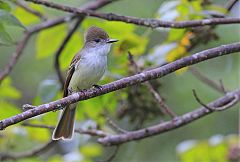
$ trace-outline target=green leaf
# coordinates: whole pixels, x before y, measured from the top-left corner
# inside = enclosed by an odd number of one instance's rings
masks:
[[[26,26],[32,24],[34,24],[40,22],[41,19],[39,17],[28,12],[21,7],[16,7],[14,11],[13,12],[14,15]],[[39,12],[44,12],[44,8],[40,5],[32,4],[30,4],[29,7]]]
[[[48,141],[50,137],[50,133],[49,129],[42,129],[38,128],[26,127],[26,128],[28,132],[29,137],[35,140],[37,140],[41,142],[45,142]]]
[[[73,36],[71,38],[67,44],[60,57],[60,61],[61,69],[67,69],[69,66],[72,59],[77,52],[80,51],[80,50],[83,45],[83,34],[82,34],[79,32],[75,32]]]
[[[39,59],[48,57],[54,54],[59,46],[63,39],[66,34],[66,25],[62,24],[64,25],[59,25],[56,27],[51,28],[43,31],[39,34],[38,35],[36,42],[36,50],[37,58]]]
[[[11,9],[10,5],[6,2],[0,1],[0,9],[2,9],[6,11],[10,11]]]
[[[0,98],[9,99],[18,99],[22,96],[21,95],[20,91],[19,91],[15,88],[11,86],[11,80],[8,76],[8,78],[4,79],[2,83],[0,85]]]
[[[103,152],[102,148],[99,144],[93,143],[89,143],[85,145],[80,148],[80,152],[86,157],[88,158],[100,156]]]
[[[6,31],[3,25],[0,23],[0,46],[1,44],[4,45],[8,45],[13,43],[13,42],[10,36]]]
[[[1,99],[0,100],[0,120],[4,119],[17,114],[20,113],[20,109],[13,104],[9,102],[5,101]]]
[[[217,5],[209,5],[205,7],[205,10],[215,11],[220,13],[223,14],[227,14],[228,11],[226,10],[227,9]]]
[[[167,39],[169,42],[178,41],[183,37],[186,31],[186,29],[170,29],[169,33],[168,34],[168,39]]]
[[[7,25],[17,26],[22,28],[26,29],[25,26],[23,26],[21,22],[14,16],[10,13],[4,10],[0,9],[0,22]]]

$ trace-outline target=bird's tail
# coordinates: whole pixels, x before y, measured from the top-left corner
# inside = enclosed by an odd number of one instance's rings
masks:
[[[76,106],[77,105],[73,104],[71,105],[70,105],[63,110],[62,114],[57,126],[54,131],[52,137],[53,140],[66,139],[72,139],[72,137],[74,129],[75,114]]]

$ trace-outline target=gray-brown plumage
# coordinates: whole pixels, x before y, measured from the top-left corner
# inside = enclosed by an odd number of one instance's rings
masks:
[[[104,73],[107,65],[107,55],[110,51],[111,43],[115,42],[118,40],[109,39],[108,35],[105,31],[97,27],[93,26],[88,29],[85,35],[85,42],[83,47],[81,51],[76,54],[72,60],[68,71],[66,80],[64,86],[64,90],[63,97],[69,96],[69,92],[76,92],[80,89],[86,89],[90,88],[100,80]],[[74,123],[76,104],[71,104],[64,109],[61,117],[58,124],[53,133],[52,140],[64,139],[71,139],[73,133],[74,127]]]

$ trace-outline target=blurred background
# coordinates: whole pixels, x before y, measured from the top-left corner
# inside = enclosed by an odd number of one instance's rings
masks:
[[[238,42],[240,38],[240,25],[220,25],[212,27],[207,26],[203,27],[182,29],[173,29],[161,28],[153,29],[120,22],[113,22],[87,17],[70,40],[61,55],[60,60],[61,69],[64,76],[73,56],[82,48],[84,32],[92,25],[98,26],[107,31],[112,38],[121,40],[114,45],[109,56],[108,70],[99,85],[108,83],[113,81],[136,73],[128,59],[128,50],[132,53],[135,62],[143,69],[153,68],[191,54],[207,49],[230,43]],[[231,152],[239,141],[239,104],[234,107],[225,111],[214,113],[178,129],[138,141],[128,143],[121,145],[112,161],[117,162],[214,162],[238,161],[231,156]],[[59,99],[62,95],[61,86],[54,68],[54,55],[68,31],[73,25],[76,20],[68,22],[42,31],[31,36],[23,53],[11,73],[0,85],[0,120],[21,113],[23,104],[37,105]],[[78,103],[76,128],[99,128],[110,133],[116,133],[109,125],[105,118],[109,118],[122,128],[129,131],[139,129],[172,119],[160,111],[158,104],[144,85],[138,85]],[[196,90],[200,98],[206,103],[210,102],[222,96],[221,92],[204,83],[196,77],[196,71],[217,83],[221,80],[225,88],[231,91],[239,88],[240,74],[239,65],[240,57],[237,53],[206,61],[188,68],[183,69],[159,79],[151,81],[151,83],[171,109],[178,115],[192,111],[200,106],[196,101],[192,93],[192,89]],[[175,21],[191,20],[229,16],[240,17],[240,5],[238,1],[231,10],[226,9],[226,4],[230,1],[218,0],[200,0],[196,1],[180,0],[167,1],[159,0],[118,0],[111,3],[98,10],[105,13],[113,13],[144,18],[157,18],[162,20]],[[73,141],[59,141],[42,153],[33,156],[15,159],[15,161],[76,161],[89,162],[108,159],[114,152],[115,147],[104,147],[97,143],[97,139],[86,135],[75,134]],[[5,130],[0,132],[0,154],[13,153],[15,154],[32,150],[49,142],[53,130],[44,128],[29,127],[21,123],[9,127]],[[25,30],[19,25],[10,25],[0,22],[0,36],[8,33],[0,42],[0,69],[3,69],[16,49],[16,42],[22,39]],[[13,15],[27,28],[39,24],[42,20],[16,5],[15,1],[0,1],[0,7]],[[50,112],[26,121],[29,124],[56,126],[59,112]],[[21,1],[29,7],[40,12],[50,20],[68,14],[60,11],[34,4]],[[51,0],[54,2],[65,5],[79,7],[90,2],[86,0]],[[13,161],[12,158],[5,161]]]

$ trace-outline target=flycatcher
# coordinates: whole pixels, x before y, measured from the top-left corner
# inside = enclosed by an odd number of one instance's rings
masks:
[[[70,93],[79,91],[81,89],[89,89],[99,81],[102,77],[107,67],[107,57],[111,47],[112,43],[119,41],[115,39],[110,39],[108,35],[105,31],[98,27],[92,26],[88,30],[85,34],[85,42],[83,48],[76,54],[72,60],[68,71],[66,80],[64,86],[63,98],[64,97],[68,96]],[[52,138],[53,140],[64,139],[71,139],[73,134],[74,128],[75,112],[77,103],[67,106],[63,111],[61,117],[58,124],[53,133]]]

